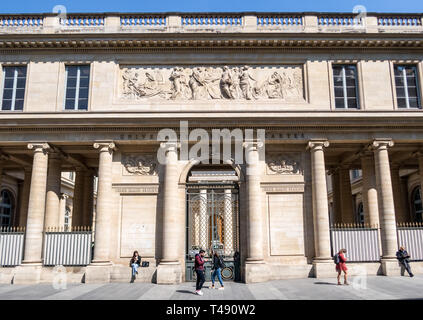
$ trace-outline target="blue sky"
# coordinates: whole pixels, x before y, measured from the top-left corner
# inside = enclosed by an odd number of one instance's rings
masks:
[[[305,0],[301,1],[289,0],[139,0],[135,1],[121,0],[98,0],[94,1],[82,0],[51,0],[44,1],[40,0],[36,1],[32,0],[0,0],[0,13],[27,13],[50,12],[57,5],[63,5],[67,8],[67,12],[168,12],[172,11],[185,12],[207,12],[224,11],[228,12],[237,11],[271,11],[292,12],[296,11],[347,12],[352,12],[355,5],[364,5],[368,12],[423,12],[423,0],[358,0],[354,1],[346,0]]]

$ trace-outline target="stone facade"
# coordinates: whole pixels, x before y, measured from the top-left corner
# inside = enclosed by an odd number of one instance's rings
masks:
[[[232,181],[239,192],[239,246],[241,279],[248,283],[287,278],[332,275],[330,223],[355,223],[357,207],[363,202],[365,223],[380,224],[381,261],[364,265],[369,274],[396,274],[400,272],[395,260],[397,222],[412,222],[418,219],[410,204],[412,191],[421,184],[423,129],[421,108],[400,108],[394,67],[401,65],[414,66],[419,96],[423,90],[423,29],[421,15],[370,15],[355,26],[348,15],[325,15],[316,13],[300,15],[210,15],[204,24],[198,22],[197,16],[153,15],[114,15],[70,16],[64,22],[52,15],[8,17],[0,16],[0,62],[3,85],[7,67],[27,66],[23,111],[2,110],[0,114],[0,150],[2,155],[3,187],[13,189],[22,209],[16,226],[26,226],[25,250],[22,264],[13,271],[0,269],[16,283],[52,281],[51,267],[43,266],[43,228],[61,226],[64,203],[60,196],[68,186],[66,180],[60,181],[60,172],[74,172],[76,176],[72,193],[72,225],[95,228],[94,251],[91,264],[85,267],[66,267],[73,272],[72,281],[101,282],[130,280],[128,263],[135,249],[150,266],[142,269],[139,280],[161,283],[176,283],[186,280],[187,234],[187,208],[186,191],[191,185],[191,171],[208,167],[183,157],[179,141],[163,141],[158,136],[160,129],[173,128],[179,136],[181,120],[189,122],[189,130],[202,129],[210,135],[213,129],[239,130],[244,134],[247,129],[265,129],[265,139],[245,139],[242,150],[247,163],[224,162],[211,168],[218,173],[206,177],[207,182]],[[69,84],[68,66],[89,66],[87,109],[66,109]],[[334,70],[337,65],[356,66],[356,108],[339,109]],[[362,170],[363,178],[350,181],[350,170]],[[166,164],[159,162],[156,155],[164,149]],[[233,170],[236,178],[225,176],[224,170]],[[195,145],[196,137],[186,137],[190,146]],[[404,24],[395,26],[396,16],[404,20]],[[98,179],[98,189],[94,193],[93,178]],[[336,26],[330,18],[342,19]],[[265,158],[258,155],[265,146]],[[24,21],[21,27],[13,19]],[[416,263],[416,273],[423,267]]]

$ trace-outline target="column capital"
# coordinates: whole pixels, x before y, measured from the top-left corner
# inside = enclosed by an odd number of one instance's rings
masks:
[[[34,142],[30,142],[29,144],[28,142],[27,148],[34,151],[34,153],[39,152],[45,153],[49,153],[51,150],[51,148],[49,144],[47,143]]]
[[[392,140],[388,139],[376,139],[371,143],[370,147],[374,150],[379,150],[386,149],[389,147],[390,147],[394,146],[394,142]]]
[[[329,145],[330,144],[328,140],[311,140],[308,142],[307,149],[313,150],[311,151],[318,150],[323,150],[323,148],[327,148]]]
[[[99,149],[99,152],[111,152],[115,150],[116,150],[116,146],[114,142],[112,141],[98,141],[93,144],[93,146],[95,149]]]
[[[171,151],[176,152],[181,146],[180,142],[174,141],[164,141],[160,143],[160,148],[165,149],[167,150],[165,151]]]
[[[61,199],[65,200],[69,198],[69,195],[65,193],[61,193],[60,198],[61,196]]]
[[[243,145],[244,148],[248,151],[256,151],[264,146],[264,142],[261,140],[244,140]]]

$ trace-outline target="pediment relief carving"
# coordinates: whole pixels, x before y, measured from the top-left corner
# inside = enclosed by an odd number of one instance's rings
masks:
[[[304,101],[303,69],[301,65],[279,66],[156,66],[121,66],[120,70],[121,74],[120,98],[126,100],[142,100],[146,99],[167,100],[269,100],[292,101]]]
[[[121,161],[124,168],[124,175],[157,175],[157,164],[155,155],[146,155],[128,154],[124,154]]]
[[[274,175],[303,175],[303,169],[301,161],[301,153],[284,153],[282,154],[271,154],[266,156],[267,174]]]

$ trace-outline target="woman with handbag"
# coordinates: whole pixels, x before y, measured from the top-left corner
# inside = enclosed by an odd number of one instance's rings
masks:
[[[130,266],[132,267],[132,277],[135,278],[138,273],[138,269],[140,266],[141,262],[141,258],[139,255],[138,251],[134,251],[133,255],[130,262]]]
[[[216,251],[215,251],[213,255],[213,265],[212,269],[213,271],[211,279],[212,281],[212,285],[211,289],[215,289],[214,282],[215,284],[215,277],[217,276],[221,286],[218,290],[224,290],[224,286],[222,278],[221,273],[222,270],[225,266],[222,259]]]

